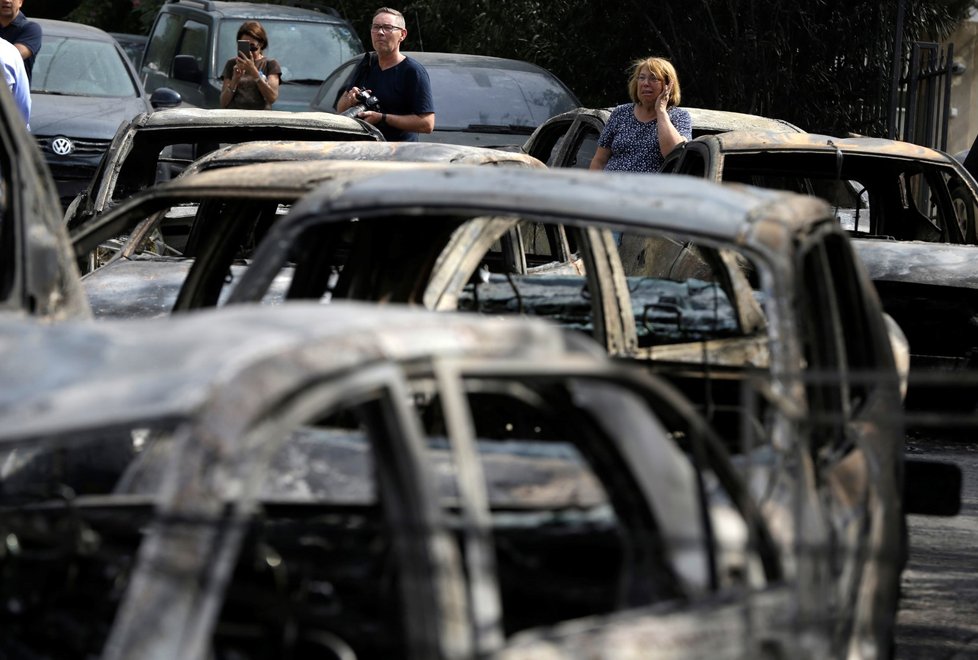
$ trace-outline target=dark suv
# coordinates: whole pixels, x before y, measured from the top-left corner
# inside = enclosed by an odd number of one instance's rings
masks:
[[[170,0],[161,7],[152,27],[140,70],[140,75],[148,91],[165,86],[179,91],[186,104],[206,108],[220,107],[221,73],[225,62],[235,55],[237,30],[245,20],[260,20],[268,35],[267,56],[278,61],[282,67],[282,85],[274,110],[306,110],[319,85],[332,70],[351,57],[364,51],[363,45],[350,23],[330,7],[312,8],[307,3],[297,6],[202,0]]]

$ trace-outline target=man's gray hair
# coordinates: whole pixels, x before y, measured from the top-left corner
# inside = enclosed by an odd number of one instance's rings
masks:
[[[401,23],[402,23],[402,27],[406,27],[406,23],[403,15],[400,11],[387,7],[381,7],[375,11],[373,16],[375,19],[377,15],[384,13],[392,15],[399,18]]]

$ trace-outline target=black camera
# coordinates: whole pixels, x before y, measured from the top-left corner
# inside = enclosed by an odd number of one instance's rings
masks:
[[[344,116],[351,117],[356,117],[360,112],[369,111],[379,111],[380,103],[376,96],[372,95],[366,90],[360,90],[356,95],[356,104],[352,106],[340,114]]]

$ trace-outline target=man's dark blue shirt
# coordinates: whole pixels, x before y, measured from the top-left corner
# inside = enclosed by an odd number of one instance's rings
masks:
[[[374,62],[365,78],[357,86],[371,90],[380,103],[379,112],[398,115],[421,115],[435,112],[428,73],[422,65],[409,57],[405,57],[399,64],[384,71]],[[382,124],[377,126],[388,141],[418,141],[419,137],[417,132],[407,132]]]
[[[30,81],[33,66],[37,53],[41,50],[42,40],[42,30],[40,24],[28,19],[21,11],[17,15],[7,27],[0,26],[0,37],[13,44],[22,44],[31,50],[32,55],[24,61],[25,68]]]

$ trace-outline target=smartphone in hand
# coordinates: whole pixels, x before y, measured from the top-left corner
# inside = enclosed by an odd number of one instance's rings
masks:
[[[246,40],[237,40],[237,49],[240,54],[247,58],[251,58],[251,43]]]

